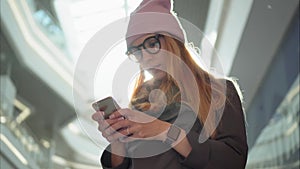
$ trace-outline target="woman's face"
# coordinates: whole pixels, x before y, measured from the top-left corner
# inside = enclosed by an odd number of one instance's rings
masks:
[[[166,77],[167,73],[162,70],[166,70],[166,61],[165,57],[162,56],[165,50],[165,43],[164,36],[156,34],[147,34],[137,39],[133,42],[129,48],[130,50],[131,48],[132,54],[136,56],[135,57],[143,70],[147,71],[156,79],[161,79],[165,77]]]

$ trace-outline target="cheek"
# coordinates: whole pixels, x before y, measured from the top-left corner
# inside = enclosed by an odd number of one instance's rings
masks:
[[[165,71],[169,70],[167,69],[170,68],[171,64],[169,63],[171,63],[170,59],[169,59],[166,57],[162,57],[159,61],[159,62],[161,65],[161,69]]]
[[[166,55],[167,54],[157,54],[157,56],[155,58],[155,62],[159,63],[163,65],[168,65],[168,61],[169,63],[168,58]]]

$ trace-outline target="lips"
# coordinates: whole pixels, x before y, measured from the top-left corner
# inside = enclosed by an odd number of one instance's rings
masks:
[[[158,64],[154,65],[149,65],[144,67],[144,69],[156,69],[162,66],[160,65],[162,64]]]

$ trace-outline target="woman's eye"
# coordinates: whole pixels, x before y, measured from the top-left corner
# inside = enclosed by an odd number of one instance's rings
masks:
[[[149,42],[148,46],[151,48],[152,48],[156,47],[158,42],[156,41],[151,41],[153,42]]]
[[[150,46],[151,47],[155,47],[156,43],[154,42],[155,43],[150,43],[149,47]]]

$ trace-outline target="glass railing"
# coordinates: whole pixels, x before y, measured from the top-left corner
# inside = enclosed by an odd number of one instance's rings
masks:
[[[258,168],[262,169],[266,168],[282,168],[295,169],[300,166],[299,155],[300,146],[299,139],[299,100],[299,77],[298,77],[283,101],[277,109],[273,117],[270,121],[268,125],[263,129],[257,140],[255,144],[249,153],[248,160],[247,169],[254,169]]]
[[[19,150],[18,151],[17,154],[20,153],[24,156],[25,160],[29,163],[31,163],[27,165],[33,164],[39,168],[44,169],[45,169],[49,168],[51,160],[50,151],[51,148],[53,148],[50,144],[46,145],[42,145],[41,141],[37,138],[33,132],[26,124],[27,123],[22,123],[18,122],[16,114],[20,114],[19,113],[14,107],[14,114],[13,116],[9,115],[2,109],[0,109],[1,127],[1,137],[5,137],[7,139],[3,140],[2,139],[0,140],[5,142],[4,143],[15,147],[9,147],[12,152],[16,154],[15,149]]]

